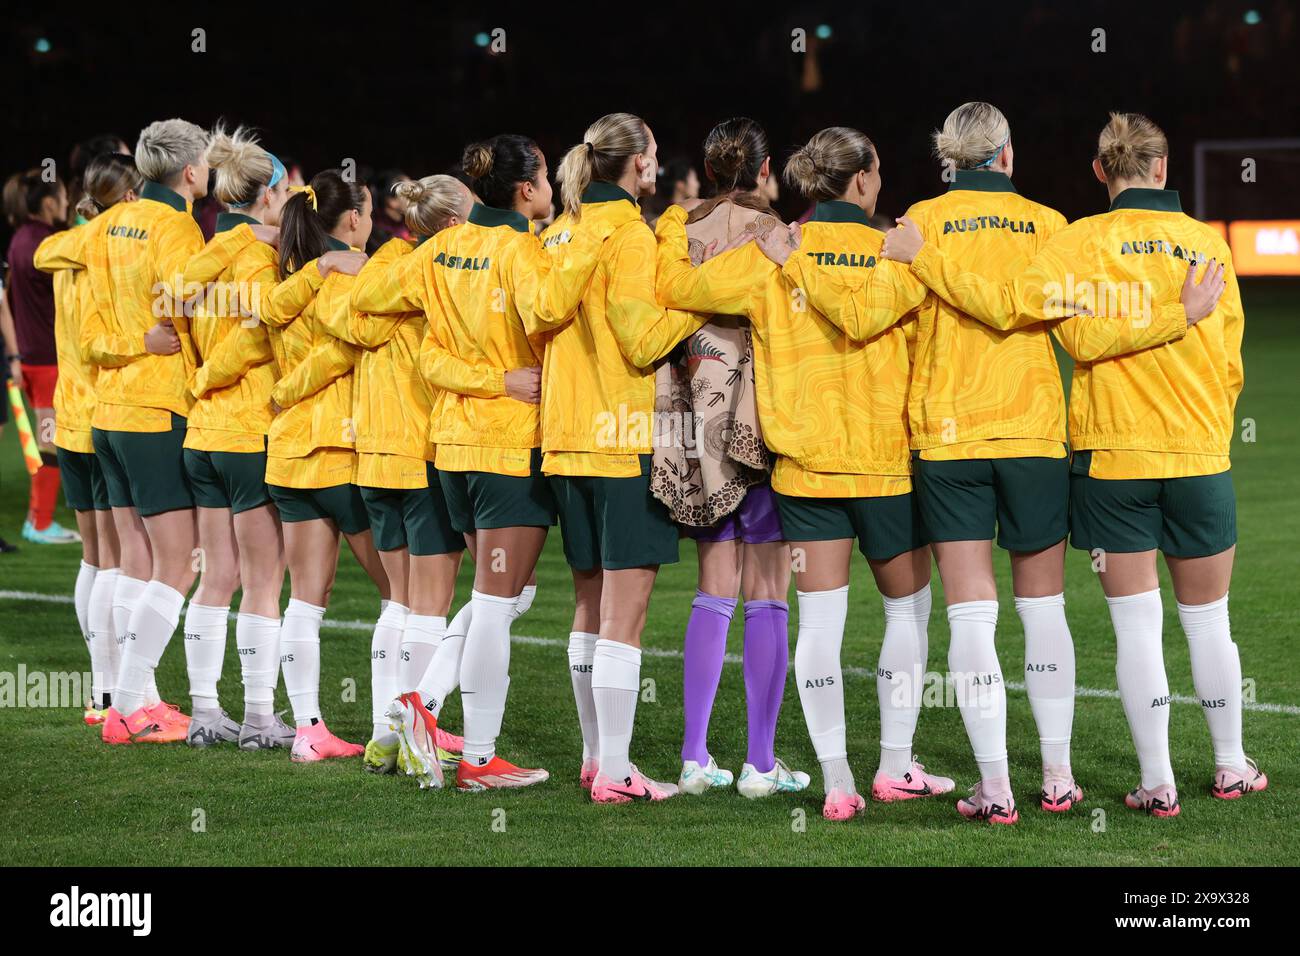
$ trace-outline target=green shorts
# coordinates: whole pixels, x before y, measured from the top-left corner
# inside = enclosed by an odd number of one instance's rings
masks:
[[[641,455],[641,476],[614,478],[587,476],[551,476],[549,480],[555,496],[567,563],[575,570],[588,571],[596,569],[615,570],[674,563],[679,560],[679,532],[666,507],[649,493],[651,455]]]
[[[502,475],[478,471],[437,471],[453,526],[470,533],[477,529],[490,529],[516,527],[550,527],[556,523],[556,504],[554,494],[547,480],[542,474],[540,449],[533,449],[529,477]]]
[[[1070,521],[1072,546],[1081,550],[1123,553],[1158,550],[1170,557],[1193,558],[1218,554],[1233,546],[1237,540],[1235,498],[1230,470],[1215,475],[1157,479],[1099,479],[1088,476],[1091,452],[1075,452],[1070,471]]]
[[[225,508],[236,514],[261,506],[271,500],[265,482],[267,456],[265,452],[210,452],[187,448],[184,452],[185,466],[190,479],[196,505],[205,508]]]
[[[466,548],[464,535],[453,527],[437,472],[432,464],[427,464],[428,488],[402,490],[364,487],[360,489],[378,551],[390,551],[407,548],[411,555],[422,556],[455,553]]]
[[[57,447],[56,452],[61,481],[68,507],[75,511],[110,510],[110,505],[106,479],[94,453],[75,452]]]
[[[267,484],[268,491],[277,508],[282,522],[288,523],[322,519],[333,521],[343,534],[356,534],[369,529],[369,522],[365,506],[357,486],[350,484],[342,484],[323,488],[309,489],[299,489]]]
[[[777,493],[776,497],[785,539],[790,542],[836,540],[857,538],[860,552],[869,560],[885,560],[923,546],[926,542],[915,494],[910,492],[902,495],[855,498],[828,498],[798,497]]]
[[[931,542],[994,540],[995,532],[999,547],[1012,552],[1035,552],[1056,544],[1065,538],[1068,530],[1069,458],[1056,459],[1039,457],[942,461],[928,461],[913,453],[913,477],[926,534]]]
[[[140,516],[147,517],[175,510],[193,508],[194,500],[184,462],[185,417],[171,413],[171,431],[154,433],[111,431],[93,428],[92,437],[95,453],[107,484],[109,501],[111,507],[135,507]]]

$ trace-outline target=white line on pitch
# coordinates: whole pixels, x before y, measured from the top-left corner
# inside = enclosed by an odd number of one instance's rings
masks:
[[[64,604],[74,603],[70,596],[19,591],[0,590],[0,599],[39,601]],[[1300,714],[1300,706],[1274,703],[1245,702],[1243,708],[1251,712],[1280,714],[1296,716]],[[369,632],[374,628],[374,621],[326,619],[321,623],[323,628],[341,630]],[[512,643],[567,649],[567,640],[523,635],[512,635]],[[1117,689],[1076,687],[1076,696],[1103,699],[1120,699]],[[647,656],[680,659],[684,656],[680,650],[670,648],[642,647],[642,653]],[[875,678],[875,669],[858,667],[843,667],[843,673],[864,678]],[[1198,698],[1176,694],[1171,696],[1172,702],[1199,706]],[[1025,690],[1025,683],[1016,681],[1006,681],[1005,685],[1008,689],[1020,692]],[[737,664],[742,662],[741,655],[725,654],[724,663]]]

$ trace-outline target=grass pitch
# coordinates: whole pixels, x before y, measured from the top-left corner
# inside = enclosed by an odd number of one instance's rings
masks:
[[[1232,595],[1233,630],[1256,701],[1245,717],[1246,748],[1271,778],[1268,792],[1227,804],[1208,796],[1212,759],[1204,718],[1194,701],[1186,646],[1164,569],[1166,657],[1172,691],[1189,699],[1172,706],[1171,739],[1184,813],[1175,820],[1153,820],[1124,808],[1122,795],[1138,781],[1136,760],[1115,688],[1113,639],[1104,600],[1082,553],[1070,551],[1067,568],[1067,612],[1076,644],[1079,687],[1072,761],[1086,801],[1072,813],[1054,817],[1037,809],[1038,746],[1024,689],[1009,691],[1007,740],[1022,822],[1009,829],[961,820],[948,797],[869,807],[864,817],[836,825],[822,820],[820,779],[791,673],[778,733],[778,755],[814,777],[806,794],[752,802],[728,792],[681,798],[660,805],[594,806],[577,786],[580,741],[563,650],[571,619],[570,581],[555,530],[542,557],[536,605],[516,626],[510,699],[499,749],[522,764],[550,768],[552,781],[524,791],[475,795],[419,790],[411,779],[364,774],[358,759],[297,767],[284,752],[245,754],[228,745],[199,752],[180,745],[106,748],[74,709],[0,707],[5,772],[0,775],[0,857],[8,864],[63,865],[777,864],[796,865],[1283,865],[1300,859],[1296,742],[1300,727],[1300,664],[1295,653],[1297,545],[1300,535],[1300,290],[1293,284],[1256,284],[1245,288],[1248,322],[1245,344],[1246,380],[1233,455],[1240,538]],[[76,546],[42,547],[22,542],[21,552],[0,557],[0,672],[68,672],[90,668],[69,597],[80,556]],[[639,703],[632,757],[652,776],[676,779],[681,728],[681,641],[695,585],[695,548],[685,541],[680,564],[663,568],[651,605],[642,675],[655,681],[654,700]],[[855,560],[844,652],[850,755],[860,787],[869,787],[877,756],[878,720],[873,673],[883,626],[880,601],[864,562]],[[326,720],[345,739],[364,741],[369,734],[369,632],[333,626],[323,632],[322,702]],[[959,791],[978,779],[957,708],[928,706],[921,715],[916,749],[928,767],[957,779]],[[746,750],[742,673],[734,661],[725,668],[709,735],[719,764],[738,771]],[[16,542],[26,505],[27,483],[12,423],[0,442],[0,533]],[[327,622],[372,621],[378,612],[378,596],[345,550]],[[998,551],[1000,661],[1013,689],[1023,661],[1023,635],[1012,605],[1006,556]],[[165,655],[157,679],[165,697],[189,709],[182,643],[177,637]],[[221,703],[238,719],[243,706],[231,625]],[[929,667],[943,670],[948,637],[937,573]],[[448,727],[460,727],[459,701],[453,696],[443,716]],[[471,569],[467,561],[456,603],[469,594]],[[739,613],[728,651],[741,653]],[[353,700],[343,700],[349,678],[358,688]]]

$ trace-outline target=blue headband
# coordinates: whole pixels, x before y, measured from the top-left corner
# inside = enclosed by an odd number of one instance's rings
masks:
[[[977,169],[991,166],[1004,147],[1009,143],[1009,133],[1001,145],[999,145],[992,155],[985,161],[973,168]]]
[[[287,175],[286,169],[280,160],[275,155],[268,152],[267,155],[270,159],[273,167],[269,182],[265,185],[268,189],[273,187]],[[242,208],[251,204],[252,200],[240,203],[228,203],[229,208]]]

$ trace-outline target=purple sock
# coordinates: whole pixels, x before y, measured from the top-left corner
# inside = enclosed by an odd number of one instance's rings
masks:
[[[684,708],[684,733],[681,754],[683,761],[692,760],[702,764],[708,761],[707,737],[708,723],[722,671],[727,633],[737,600],[710,595],[697,590],[685,635],[683,692]]]
[[[746,602],[744,608],[745,623],[743,664],[748,720],[748,749],[747,762],[763,773],[772,770],[775,764],[774,743],[777,721],[784,694],[789,658],[788,625],[788,605],[785,601],[757,600]]]

